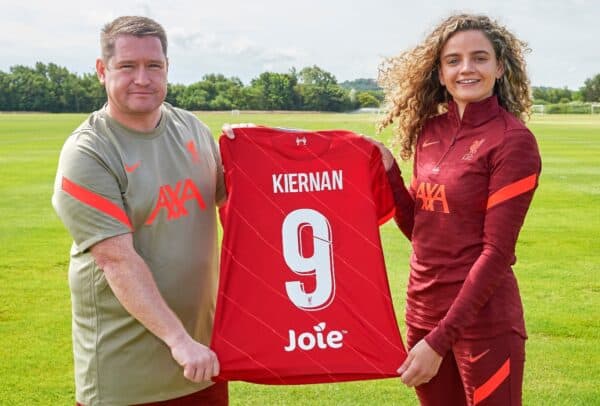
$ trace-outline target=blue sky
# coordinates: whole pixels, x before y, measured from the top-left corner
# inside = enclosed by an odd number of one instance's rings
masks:
[[[433,1],[373,0],[364,1],[338,0],[287,0],[146,1],[13,1],[0,0],[0,70],[5,71],[17,64],[32,66],[38,61],[46,63],[53,62],[77,73],[92,72],[95,60],[99,53],[98,36],[103,24],[120,15],[144,15],[155,19],[165,27],[169,36],[170,82],[190,84],[209,72],[238,77],[247,83],[264,71],[286,72],[292,67],[318,66],[334,74],[339,81],[365,77],[376,78],[378,66],[384,57],[392,56],[418,43],[436,23],[451,13],[458,11],[485,13],[500,21],[529,44],[532,51],[527,58],[532,84],[537,86],[568,87],[576,90],[589,78],[600,72],[600,2],[591,0],[525,0]]]

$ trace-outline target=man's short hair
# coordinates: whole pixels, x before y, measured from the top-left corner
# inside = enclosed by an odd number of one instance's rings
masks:
[[[150,36],[156,37],[160,40],[162,47],[163,53],[167,58],[167,41],[166,32],[160,24],[150,18],[139,16],[122,16],[106,24],[101,31],[100,39],[102,56],[104,61],[108,61],[114,54],[114,50],[116,39],[121,35],[131,35],[139,37]]]

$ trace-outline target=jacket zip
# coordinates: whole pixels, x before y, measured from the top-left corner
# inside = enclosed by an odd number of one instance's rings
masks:
[[[432,169],[432,173],[437,174],[439,174],[440,170],[440,166],[450,151],[453,147],[456,141],[457,137],[460,132],[461,126],[459,123],[459,127],[455,134],[454,134],[450,144],[448,148],[437,162]]]

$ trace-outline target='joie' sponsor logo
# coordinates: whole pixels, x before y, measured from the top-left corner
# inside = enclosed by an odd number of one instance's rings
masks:
[[[313,327],[314,333],[310,331],[298,334],[292,329],[289,330],[288,345],[283,348],[287,352],[291,352],[299,348],[300,350],[309,351],[316,348],[323,349],[331,348],[336,349],[342,348],[344,336],[348,332],[345,330],[340,331],[336,330],[332,330],[326,333],[325,330],[326,326],[326,322],[321,322]]]

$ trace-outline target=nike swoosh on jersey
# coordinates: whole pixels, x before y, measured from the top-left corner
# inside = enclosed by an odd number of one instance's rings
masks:
[[[126,171],[129,173],[132,173],[140,166],[141,162],[142,161],[139,161],[134,164],[130,166],[125,164],[124,166]]]
[[[469,362],[474,363],[476,362],[484,356],[491,350],[489,348],[481,353],[475,356],[474,356],[471,354],[469,354],[468,359]]]
[[[424,142],[422,146],[424,148],[425,148],[432,145],[437,144],[441,141],[437,140],[436,140],[434,141]]]

